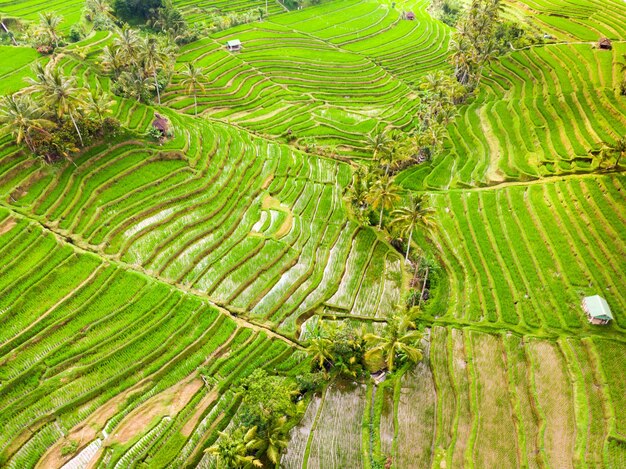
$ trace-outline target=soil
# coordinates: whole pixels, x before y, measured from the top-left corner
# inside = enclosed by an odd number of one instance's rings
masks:
[[[10,231],[16,224],[16,220],[10,217],[9,218],[0,224],[0,235],[4,234]]]
[[[108,444],[115,443],[125,444],[143,432],[155,418],[168,415],[172,417],[176,415],[191,400],[193,396],[203,385],[202,379],[196,378],[192,378],[177,384],[154,396],[137,408],[123,419],[116,430],[109,439]]]

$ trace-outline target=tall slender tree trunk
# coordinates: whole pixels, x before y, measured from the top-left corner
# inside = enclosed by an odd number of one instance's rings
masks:
[[[381,204],[380,214],[379,219],[379,223],[378,228],[381,229],[382,225],[383,212],[384,208],[384,204]]]
[[[195,115],[196,117],[198,113],[197,106],[197,94],[194,90],[194,103],[195,111]]]
[[[429,267],[427,267],[426,270],[425,276],[424,276],[422,288],[418,305],[422,305],[421,304],[423,300],[423,297],[425,290],[429,274]]]
[[[409,255],[412,239],[412,237],[413,229],[411,229],[407,246],[406,256],[405,259],[405,263],[408,263],[409,261]]]
[[[158,84],[156,68],[155,68],[153,72],[154,79],[155,81],[155,85],[157,93],[158,104],[160,105],[161,104],[160,95],[159,84]]]
[[[18,45],[13,34],[9,31],[4,22],[5,21],[0,21],[0,23],[2,27],[6,33],[10,37],[12,42],[14,46],[16,46]]]
[[[616,161],[614,165],[614,167],[615,169],[619,167],[619,163],[624,153],[625,152],[619,152],[617,156]]]
[[[73,115],[71,111],[69,111],[69,114],[72,122],[79,137],[79,139],[82,147],[84,144],[81,133],[78,127]]]

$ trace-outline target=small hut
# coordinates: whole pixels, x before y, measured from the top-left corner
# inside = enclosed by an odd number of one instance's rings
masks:
[[[415,20],[416,16],[415,16],[414,12],[410,11],[406,13],[405,17],[406,19],[411,21]]]
[[[163,116],[158,113],[155,113],[155,118],[152,123],[152,127],[159,131],[163,137],[167,136],[169,132],[169,121]]]
[[[228,51],[232,52],[239,51],[240,51],[242,47],[242,43],[239,39],[235,39],[227,42],[226,46]]]
[[[604,37],[598,40],[598,48],[604,50],[611,50],[612,48],[612,44],[610,40],[608,38]]]
[[[610,308],[606,300],[598,295],[584,297],[582,304],[583,309],[586,313],[590,323],[596,325],[607,325],[613,318]]]

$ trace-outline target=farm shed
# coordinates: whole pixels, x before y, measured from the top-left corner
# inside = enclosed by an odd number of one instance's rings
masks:
[[[413,21],[416,18],[414,12],[410,11],[408,12],[407,12],[405,16],[407,20]]]
[[[242,45],[240,40],[238,39],[233,39],[235,40],[228,41],[226,45],[227,49],[230,51],[237,51],[241,50]]]
[[[597,295],[585,297],[582,303],[583,310],[586,312],[589,322],[596,325],[600,324],[603,325],[608,323],[613,317],[609,306],[605,299]]]
[[[610,50],[612,49],[612,44],[610,40],[608,38],[604,37],[598,40],[598,47],[599,49]]]
[[[157,129],[163,135],[161,136],[165,136],[168,134],[169,130],[169,123],[167,119],[161,115],[157,113],[155,113],[155,118],[152,123],[153,128]]]

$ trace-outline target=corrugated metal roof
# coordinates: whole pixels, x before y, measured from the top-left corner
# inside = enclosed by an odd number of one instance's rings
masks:
[[[583,301],[583,307],[588,314],[592,317],[595,318],[608,320],[612,320],[613,318],[610,308],[606,300],[598,295],[593,296],[585,297]]]

